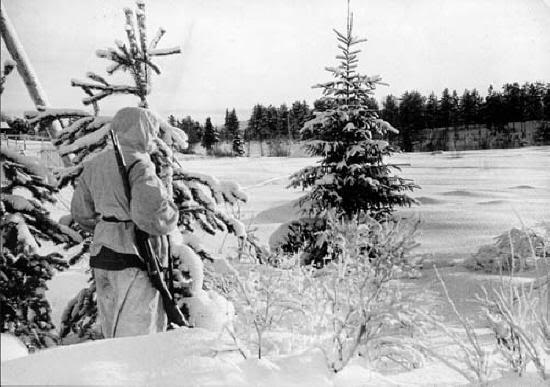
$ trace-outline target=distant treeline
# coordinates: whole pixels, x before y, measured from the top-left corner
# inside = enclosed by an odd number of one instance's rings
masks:
[[[502,87],[502,91],[498,91],[489,85],[487,96],[483,98],[476,89],[470,90],[466,89],[460,97],[454,89],[451,93],[447,87],[439,98],[433,93],[426,97],[417,91],[406,91],[400,98],[390,95],[383,100],[382,107],[379,111],[381,117],[400,130],[398,140],[402,149],[406,151],[412,151],[415,140],[423,129],[444,128],[454,128],[459,127],[466,128],[470,125],[484,125],[488,128],[503,128],[507,123],[529,121],[550,120],[550,84],[537,83],[526,83],[521,86],[517,83],[506,84]],[[540,133],[544,137],[548,133]]]
[[[373,97],[366,101],[370,108],[376,111],[381,118],[389,122],[401,131],[395,140],[404,151],[415,151],[414,143],[426,137],[425,130],[439,128],[452,128],[460,131],[475,125],[483,125],[490,129],[497,130],[506,127],[508,123],[532,121],[550,121],[550,84],[536,82],[522,84],[516,83],[505,84],[500,92],[489,86],[486,98],[482,97],[476,89],[466,90],[460,95],[454,90],[444,89],[440,97],[433,92],[426,97],[417,91],[407,91],[398,98],[392,95],[386,96],[380,106]],[[278,106],[256,104],[252,109],[252,113],[246,124],[235,128],[231,122],[238,121],[234,109],[226,114],[226,123],[221,127],[214,127],[216,141],[232,141],[237,132],[247,141],[271,141],[276,140],[293,141],[302,139],[300,131],[306,121],[312,118],[312,111],[326,109],[324,101],[320,98],[310,107],[306,101],[295,101],[289,107],[285,104]],[[188,116],[180,120],[170,115],[169,120],[171,125],[179,127],[187,133],[190,144],[201,143],[204,132],[204,125]],[[540,135],[543,143],[550,143],[550,133],[545,124]]]
[[[219,141],[230,141],[234,138],[236,131],[240,132],[246,141],[264,141],[282,138],[292,140],[300,140],[300,130],[306,121],[311,118],[311,114],[312,110],[305,101],[295,101],[289,108],[285,103],[277,107],[272,105],[266,106],[258,104],[253,107],[251,115],[245,125],[235,126],[234,121],[238,119],[234,109],[226,112],[226,116],[224,125],[220,127],[213,127]],[[171,114],[167,121],[173,126],[178,127],[186,132],[189,138],[189,143],[193,144],[201,142],[205,129],[206,122],[202,124],[188,116],[180,120]]]

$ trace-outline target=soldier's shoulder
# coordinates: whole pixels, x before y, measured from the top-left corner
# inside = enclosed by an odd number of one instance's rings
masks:
[[[82,163],[83,167],[83,171],[85,174],[91,172],[92,170],[103,169],[114,162],[114,157],[113,152],[106,149],[102,151],[90,159],[86,160]]]
[[[112,158],[112,151],[108,150],[109,149],[104,149],[104,150],[98,153],[94,156],[88,159],[83,162],[83,166],[86,168],[92,167],[103,164],[107,158]]]
[[[142,174],[144,170],[154,168],[150,157],[148,153],[142,152],[132,152],[126,156],[127,160],[126,159],[126,164],[129,169],[133,171],[141,171]]]

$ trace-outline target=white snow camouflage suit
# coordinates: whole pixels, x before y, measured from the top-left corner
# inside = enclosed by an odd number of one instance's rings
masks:
[[[83,171],[77,182],[71,205],[71,212],[75,220],[84,228],[94,232],[93,242],[90,248],[90,265],[93,269],[97,292],[98,313],[103,335],[107,338],[141,335],[165,330],[166,319],[159,293],[151,284],[135,244],[134,225],[152,236],[151,241],[164,266],[167,259],[168,247],[165,236],[177,227],[178,213],[162,182],[155,172],[155,168],[147,152],[152,149],[154,138],[158,132],[161,120],[148,110],[139,108],[123,108],[114,117],[110,126],[117,134],[128,169],[131,188],[131,206],[127,200],[113,149],[109,147],[103,152],[84,164]]]

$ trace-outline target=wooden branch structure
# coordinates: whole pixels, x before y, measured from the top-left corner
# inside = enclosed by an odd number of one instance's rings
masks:
[[[3,2],[0,2],[0,33],[10,55],[15,62],[17,69],[25,84],[32,100],[37,108],[48,106],[48,99],[42,87],[27,55],[12,23],[8,16]],[[48,135],[53,139],[61,132],[62,128],[59,122],[53,121],[48,129]]]
[[[136,0],[137,8],[135,12],[136,23],[134,23],[134,12],[129,8],[124,8],[125,20],[125,27],[128,43],[124,43],[119,40],[115,41],[116,48],[97,50],[96,55],[100,58],[108,59],[113,62],[106,69],[107,74],[111,75],[118,71],[129,71],[134,81],[134,86],[111,84],[104,78],[97,74],[89,72],[87,76],[90,80],[83,81],[75,79],[70,80],[72,86],[82,88],[87,95],[82,101],[84,105],[93,105],[96,116],[99,111],[98,102],[108,96],[115,94],[133,94],[140,98],[140,107],[148,108],[147,96],[151,90],[151,72],[154,71],[158,75],[160,71],[159,67],[151,61],[152,57],[177,54],[181,53],[181,47],[162,49],[157,49],[157,45],[166,32],[161,27],[148,46],[147,37],[145,11],[145,4],[143,0]]]

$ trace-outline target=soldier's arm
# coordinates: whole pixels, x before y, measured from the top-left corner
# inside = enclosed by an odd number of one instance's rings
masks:
[[[131,219],[140,229],[152,235],[164,235],[169,233],[177,227],[178,216],[178,212],[176,207],[160,179],[156,176],[154,165],[150,160],[149,156],[145,154],[139,158],[131,167],[129,176],[131,188]]]
[[[77,182],[71,203],[71,214],[74,219],[84,230],[92,232],[94,229],[97,222],[97,214],[95,210],[95,206],[88,186],[85,177],[85,170],[77,181]]]

